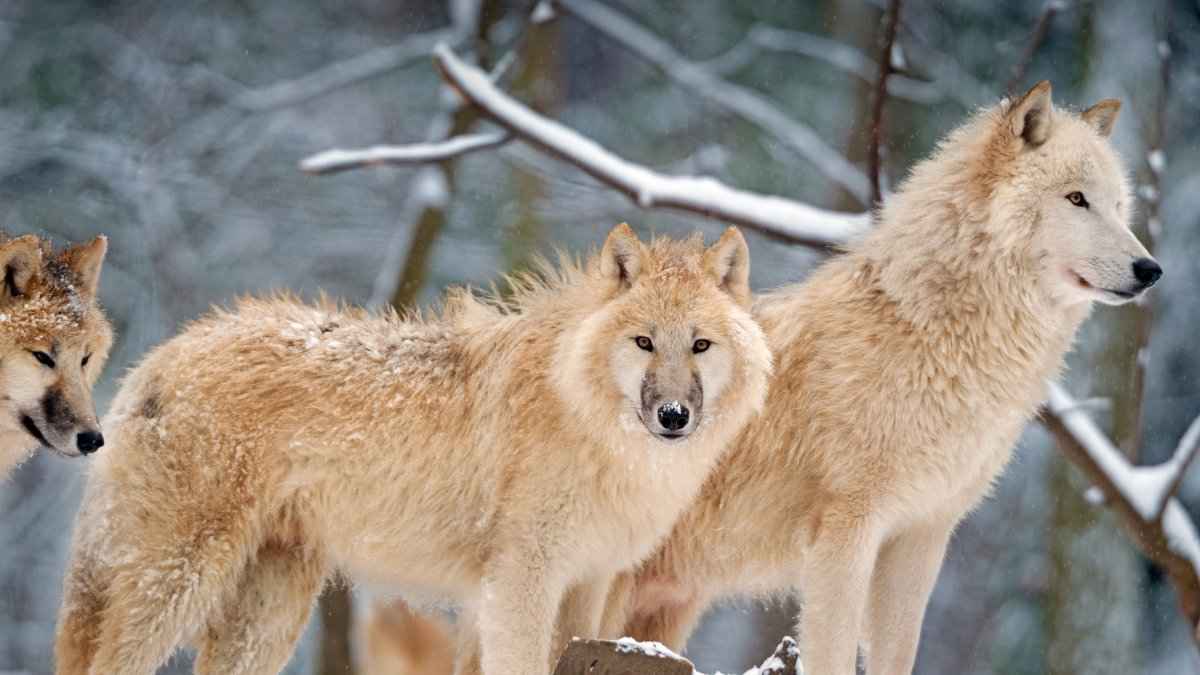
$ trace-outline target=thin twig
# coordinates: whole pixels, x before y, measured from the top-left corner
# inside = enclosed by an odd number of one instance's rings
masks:
[[[524,141],[550,155],[574,165],[598,180],[624,193],[644,208],[657,207],[683,210],[754,229],[781,240],[810,246],[827,251],[865,230],[870,222],[868,214],[851,214],[824,210],[791,200],[734,189],[708,177],[668,176],[622,159],[580,134],[531,110],[498,89],[485,73],[461,60],[445,45],[435,49],[435,62],[447,82],[486,115]]]
[[[888,93],[887,81],[894,69],[893,64],[892,53],[895,43],[902,4],[902,0],[890,0],[887,18],[878,61],[878,72],[872,105],[872,118],[868,149],[868,177],[870,181],[872,204],[878,206],[882,201],[880,178],[882,159],[884,109]]]
[[[723,55],[703,64],[712,72],[725,73],[743,66],[757,49],[796,54],[820,61],[840,70],[852,74],[865,81],[873,83],[878,73],[879,64],[857,48],[834,39],[810,33],[764,25],[756,25],[747,34],[745,38]],[[893,96],[919,103],[934,103],[946,99],[948,92],[937,83],[925,81],[893,71],[887,82],[888,93]]]
[[[245,92],[230,101],[231,106],[252,112],[261,112],[298,104],[329,92],[426,59],[436,44],[448,41],[457,44],[463,38],[448,28],[409,36],[397,44],[377,49],[343,61],[336,62],[300,77]]]
[[[1169,43],[1170,25],[1169,5],[1159,27],[1159,38],[1156,48],[1158,59],[1158,90],[1154,100],[1153,120],[1145,134],[1145,165],[1138,173],[1141,183],[1137,192],[1141,207],[1137,209],[1140,218],[1133,232],[1144,242],[1148,252],[1153,256],[1163,232],[1162,194],[1167,163],[1165,146],[1167,138],[1167,111],[1170,94],[1170,78],[1172,51]],[[1144,394],[1156,305],[1156,296],[1144,296],[1137,303],[1134,320],[1134,370],[1131,390],[1141,403]],[[1133,411],[1128,442],[1134,452],[1140,451],[1143,436],[1144,406],[1140,405]]]
[[[1171,478],[1162,491],[1159,504],[1155,512],[1154,522],[1161,524],[1169,503],[1177,493],[1191,464],[1200,450],[1200,415],[1190,425],[1182,437],[1169,463],[1174,472]]]
[[[409,165],[436,162],[503,145],[511,139],[511,134],[503,132],[494,132],[463,135],[442,141],[393,146],[377,146],[353,150],[332,149],[318,153],[302,160],[299,166],[302,171],[316,175],[329,174],[363,167],[385,165]]]
[[[562,12],[576,18],[620,45],[633,54],[650,63],[672,80],[707,102],[748,120],[774,136],[786,146],[801,155],[828,179],[845,190],[861,204],[867,204],[870,198],[870,187],[865,174],[824,141],[816,131],[786,114],[773,103],[755,91],[726,81],[704,68],[688,60],[668,44],[636,22],[605,6],[586,0],[555,0],[556,4]]]
[[[1011,76],[1005,88],[1006,95],[1010,97],[1014,94],[1026,75],[1036,53],[1047,36],[1051,22],[1057,13],[1066,8],[1066,2],[1062,0],[1048,0],[1045,4],[1022,54],[1020,58],[1013,66]]]

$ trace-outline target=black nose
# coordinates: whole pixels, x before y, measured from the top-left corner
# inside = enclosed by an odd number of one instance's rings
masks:
[[[1162,275],[1163,271],[1161,267],[1155,260],[1148,258],[1141,258],[1134,261],[1132,265],[1135,278],[1147,288],[1156,283]]]
[[[688,409],[676,401],[671,401],[662,405],[658,410],[657,414],[659,422],[664,428],[670,431],[678,431],[684,428],[688,423],[690,414]]]
[[[85,455],[93,453],[104,445],[104,439],[102,433],[95,431],[86,431],[77,434],[77,446],[80,452]]]

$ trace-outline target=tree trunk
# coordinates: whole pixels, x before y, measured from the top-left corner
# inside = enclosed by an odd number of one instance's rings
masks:
[[[407,251],[390,298],[390,304],[401,313],[412,308],[425,281],[431,251],[444,226],[446,218],[446,201],[425,200],[417,204]],[[356,673],[352,650],[354,607],[353,597],[348,584],[333,584],[327,586],[319,601],[319,611],[322,621],[316,675],[343,675]],[[484,68],[490,67],[492,57],[488,34],[504,10],[499,0],[483,0],[478,6],[478,16],[473,18],[458,17],[472,21],[475,27],[476,50]],[[432,133],[448,138],[468,133],[480,116],[468,105],[450,111],[448,124],[436,121],[431,125]],[[448,195],[453,190],[455,159],[449,159],[424,171],[440,172],[440,181]],[[421,185],[412,185],[410,200],[420,199]]]
[[[1117,674],[1141,672],[1144,656],[1139,648],[1145,565],[1123,536],[1113,514],[1086,503],[1082,493],[1089,486],[1079,472],[1059,458],[1052,473],[1052,489],[1057,497],[1052,522],[1050,594],[1047,617],[1047,672]],[[1149,309],[1132,303],[1123,307],[1101,309],[1085,331],[1083,357],[1092,367],[1086,392],[1111,400],[1110,433],[1115,443],[1135,462],[1140,452],[1143,385],[1141,358],[1149,333]],[[1129,8],[1118,1],[1080,7],[1093,27],[1089,60],[1085,72],[1095,91],[1112,92],[1116,83],[1154,81],[1155,73],[1138,73],[1139,65],[1156,61],[1127,55],[1115,56],[1105,50],[1118,33],[1122,41],[1151,51],[1158,42],[1152,17],[1157,13],[1143,6]],[[1135,233],[1146,242],[1146,219],[1135,222]],[[1137,158],[1145,157],[1145,143],[1140,139],[1131,145]],[[1132,124],[1138,113],[1127,111],[1123,124]]]
[[[533,110],[552,117],[561,103],[564,73],[559,56],[560,42],[560,21],[552,20],[529,25],[518,59],[518,71],[511,86],[514,96],[528,104]],[[516,216],[506,234],[503,245],[505,262],[510,272],[517,272],[525,268],[544,236],[544,224],[537,210],[539,202],[546,197],[549,189],[541,175],[520,167],[512,167],[516,205]]]

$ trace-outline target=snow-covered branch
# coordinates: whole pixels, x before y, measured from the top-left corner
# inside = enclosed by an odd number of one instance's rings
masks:
[[[446,80],[466,99],[494,121],[525,142],[577,167],[598,180],[626,194],[643,208],[658,207],[688,211],[757,230],[783,240],[826,249],[842,243],[866,229],[869,224],[869,214],[852,214],[825,210],[780,197],[758,194],[729,187],[710,177],[668,176],[622,159],[580,134],[531,110],[501,91],[483,71],[462,61],[445,45],[435,48],[435,62]]]
[[[473,152],[497,147],[511,140],[511,135],[503,132],[494,132],[463,135],[438,142],[430,142],[396,146],[375,146],[363,149],[351,150],[332,149],[311,156],[301,161],[299,166],[302,171],[312,174],[327,174],[369,166],[422,164],[441,161]]]
[[[1200,642],[1200,545],[1196,526],[1181,504],[1173,496],[1200,443],[1200,418],[1190,426],[1171,460],[1158,466],[1134,467],[1092,419],[1060,385],[1050,383],[1048,400],[1043,410],[1043,419],[1065,453],[1102,492],[1106,504],[1117,513],[1126,531],[1146,556],[1164,569],[1173,581],[1182,609],[1193,627],[1194,637]]]
[[[753,90],[725,81],[705,68],[690,61],[665,42],[636,22],[611,9],[589,0],[555,0],[555,5],[563,12],[583,22],[657,68],[672,80],[707,102],[746,119],[774,136],[786,146],[800,154],[831,181],[843,188],[863,205],[870,202],[870,188],[866,175],[857,167],[824,141],[816,131],[786,114],[773,103]]]
[[[1177,493],[1182,483],[1184,476],[1200,450],[1200,417],[1196,417],[1181,438],[1172,458],[1163,464],[1152,468],[1161,470],[1165,475],[1165,479],[1159,492],[1160,496],[1154,518],[1155,522],[1161,522],[1171,501]]]

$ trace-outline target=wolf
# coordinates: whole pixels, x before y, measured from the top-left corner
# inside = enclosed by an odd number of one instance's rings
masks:
[[[33,234],[12,238],[0,234],[0,438],[0,479],[42,446],[69,458],[97,452],[105,443],[92,400],[92,388],[103,369],[113,340],[113,331],[97,300],[97,290],[108,241],[101,235],[90,242],[54,253],[49,244]]]
[[[285,665],[323,583],[334,572],[376,585],[425,588],[458,601],[477,622],[484,672],[495,675],[548,673],[554,623],[559,610],[573,633],[596,632],[611,576],[648,556],[695,494],[727,444],[763,403],[772,362],[765,338],[749,313],[749,256],[745,241],[733,227],[708,249],[700,239],[640,241],[626,224],[613,230],[598,255],[513,280],[509,297],[473,300],[459,294],[445,315],[400,319],[282,297],[243,300],[231,311],[214,311],[150,353],[125,379],[104,424],[112,446],[92,468],[77,525],[56,640],[57,673],[153,673],[179,642],[197,646],[200,673],[275,673]]]
[[[1058,375],[1077,329],[1095,302],[1116,306],[1136,298],[1157,281],[1163,271],[1127,228],[1132,200],[1122,164],[1108,140],[1121,104],[1110,98],[1079,113],[1053,106],[1050,82],[1042,82],[1021,97],[986,109],[949,135],[882,206],[874,229],[815,271],[807,281],[759,296],[753,308],[776,357],[776,368],[764,412],[740,435],[661,548],[634,573],[620,576],[611,591],[601,633],[657,640],[679,650],[711,601],[734,595],[769,595],[798,589],[803,601],[799,627],[806,670],[823,675],[854,675],[857,648],[863,646],[868,674],[912,672],[925,606],[957,522],[983,499],[1008,461],[1017,436],[1045,398],[1045,380]]]

